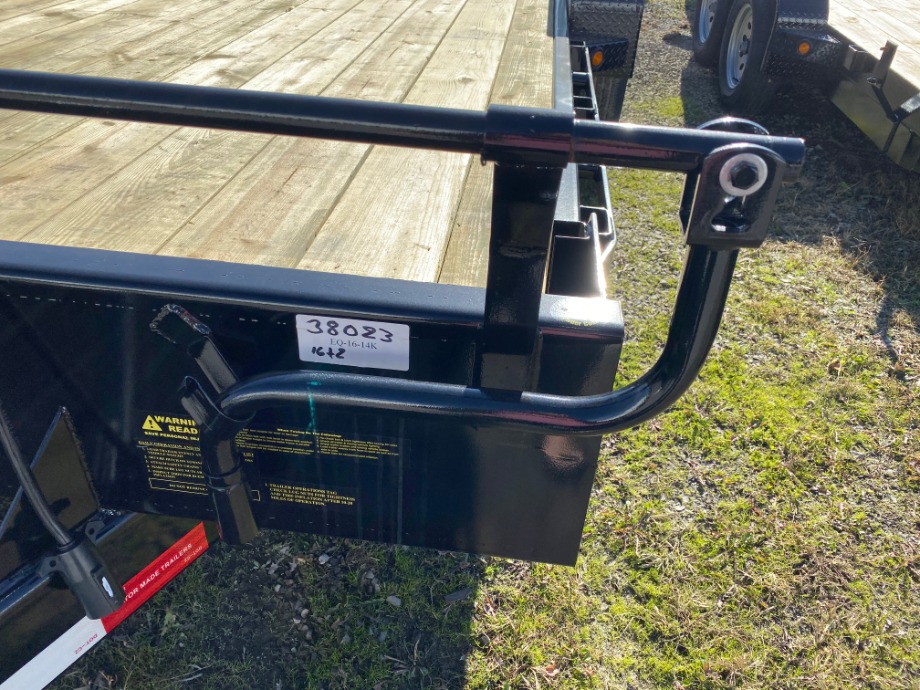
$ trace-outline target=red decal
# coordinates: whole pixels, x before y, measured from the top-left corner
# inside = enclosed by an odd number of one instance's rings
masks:
[[[116,612],[102,619],[105,631],[109,632],[132,614],[208,548],[208,542],[203,523],[199,524],[124,585],[126,599],[124,605]]]

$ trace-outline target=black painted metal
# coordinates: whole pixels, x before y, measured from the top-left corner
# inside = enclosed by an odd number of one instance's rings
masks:
[[[519,391],[534,390],[538,379],[539,352],[541,341],[538,326],[539,310],[546,280],[546,272],[557,199],[563,167],[520,166],[498,164],[494,171],[491,236],[485,304],[485,319],[477,382],[480,387]]]
[[[0,497],[9,497],[0,507],[0,602],[5,598],[4,585],[12,573],[26,564],[38,561],[61,546],[70,546],[75,542],[74,533],[82,531],[82,526],[100,508],[85,467],[72,435],[63,422],[63,411],[54,409],[48,420],[29,420],[30,426],[40,430],[44,421],[50,430],[40,438],[32,460],[28,465],[28,472],[32,479],[27,478],[23,481],[15,454],[24,454],[21,449],[12,453],[0,454],[0,478],[11,480],[10,494],[0,485]],[[48,516],[38,514],[43,510],[42,503],[46,503],[56,527],[57,535],[48,529]],[[10,437],[15,434],[10,417],[4,425]],[[34,494],[31,500],[26,497],[26,492]],[[29,488],[31,481],[38,485]]]
[[[603,233],[605,240],[612,237],[609,196],[605,197],[607,178],[603,166],[591,166],[569,163],[563,171],[557,200],[545,290],[553,294],[583,296],[606,296],[606,284],[603,278],[603,252],[598,235]],[[554,110],[578,117],[590,116],[597,120],[597,108],[591,75],[584,47],[571,47],[568,38],[567,2],[557,2],[555,23]],[[588,210],[584,205],[585,198],[606,199],[602,207]],[[587,168],[599,174],[584,174]],[[589,226],[590,218],[595,218],[594,224]]]
[[[642,167],[661,170],[688,171],[696,169],[713,149],[739,142],[761,145],[774,151],[787,162],[789,176],[796,174],[805,156],[801,139],[703,132],[695,130],[574,120],[574,116],[551,110],[492,106],[486,113],[417,106],[134,81],[7,70],[0,70],[0,107],[34,111],[237,130],[379,144],[420,147],[480,154],[487,160],[511,163],[560,165],[569,162]]]
[[[670,406],[694,380],[711,346],[719,325],[738,251],[692,247],[687,254],[667,342],[658,361],[647,374],[625,387],[604,395],[575,397],[528,393],[510,399],[470,387],[351,374],[307,372],[287,372],[248,380],[227,391],[216,404],[230,417],[245,417],[261,409],[274,407],[324,405],[371,409],[408,415],[453,418],[481,426],[498,426],[560,434],[594,435],[615,432],[645,421]]]
[[[604,264],[604,255],[601,240],[598,213],[590,213],[585,222],[565,223],[557,222],[554,227],[553,246],[546,290],[552,294],[583,296],[584,297],[606,295],[606,282]]]
[[[249,500],[250,488],[247,482],[241,457],[234,444],[235,433],[228,434],[224,431],[236,425],[234,420],[230,420],[217,409],[198,383],[186,386],[181,398],[183,407],[198,424],[203,474],[213,504],[221,538],[231,544],[241,544],[252,540],[258,531]],[[213,341],[211,331],[207,326],[185,309],[175,304],[167,304],[151,323],[151,330],[190,355],[212,388],[220,394],[237,383],[239,379]]]
[[[0,69],[0,107],[33,111],[190,126],[406,146],[422,146],[444,150],[472,152],[481,148],[485,114],[478,112],[400,104],[349,100],[219,88]]]
[[[215,406],[196,380],[188,378],[182,396],[182,407],[195,420],[198,428],[202,470],[207,490],[212,502],[221,538],[231,544],[240,544],[249,542],[258,534],[258,529],[250,501],[251,490],[245,471],[242,456],[236,446],[236,434],[242,427],[237,420],[230,419]],[[253,419],[244,420],[243,427]]]
[[[777,0],[776,7],[777,21],[781,24],[802,28],[826,26],[829,12],[829,0]]]
[[[730,248],[747,247],[758,247],[764,242],[780,188],[784,162],[767,149],[739,145],[726,147],[711,154],[699,174],[688,220],[684,226],[685,237],[688,244]],[[720,174],[734,160],[746,155],[753,155],[765,163],[765,179],[754,173],[754,179],[764,184],[760,189],[744,197],[735,197],[728,195],[721,185]]]
[[[84,609],[68,589],[53,583],[49,575],[39,573],[37,564],[27,559],[9,564],[16,572],[0,580],[0,681],[10,675],[85,616]],[[127,581],[194,526],[196,521],[166,516],[137,514],[119,515],[106,513],[102,522],[94,526],[94,537],[105,561],[111,564],[116,581]],[[30,542],[19,535],[12,544],[28,549]],[[211,539],[215,534],[211,526],[206,526]],[[52,471],[61,472],[59,466]]]
[[[412,334],[409,372],[358,370],[380,378],[471,386],[482,332],[486,293],[477,289],[65,248],[7,243],[0,254],[0,347],[17,367],[0,366],[0,388],[8,397],[26,449],[36,442],[30,423],[62,404],[71,409],[102,504],[109,508],[213,519],[216,513],[204,472],[187,469],[201,464],[202,443],[183,421],[162,422],[164,437],[148,437],[143,427],[148,416],[189,417],[178,390],[185,377],[196,376],[208,385],[187,345],[177,346],[149,329],[165,305],[178,304],[203,323],[235,372],[242,378],[298,370],[344,373],[356,370],[338,365],[306,364],[299,359],[295,315],[314,314],[407,324]],[[312,409],[281,409],[258,414],[250,427],[253,433],[288,439],[278,429],[299,429],[293,453],[245,447],[244,475],[254,493],[252,508],[257,526],[568,563],[575,560],[600,440],[599,436],[564,439],[542,428],[523,432],[449,419],[394,415],[361,407],[342,409],[321,404]],[[623,334],[618,305],[606,300],[547,296],[542,300],[539,327],[543,343],[538,390],[550,394],[577,395],[610,390]],[[320,505],[286,500],[271,487],[281,485],[338,493],[334,502]],[[182,472],[166,477],[158,473],[162,458],[151,456],[150,449],[179,454]],[[349,444],[367,444],[373,458],[350,454]],[[68,337],[75,332],[93,333],[91,338]],[[180,433],[170,435],[169,423],[180,425]]]
[[[644,7],[644,0],[572,0],[567,25],[568,35],[571,40],[587,44],[592,55],[597,50],[603,50],[604,60],[596,66],[596,70],[607,70],[620,77],[627,78],[632,76]]]
[[[39,485],[23,455],[18,443],[13,436],[11,427],[0,401],[0,445],[13,471],[25,497],[44,528],[53,539],[59,548],[71,548],[75,542],[74,536],[62,525],[45,498]]]
[[[784,179],[791,180],[797,176],[804,160],[804,146],[800,139],[718,132],[632,125],[584,120],[574,122],[572,146],[577,162],[607,165],[687,172],[696,171],[709,153],[723,146],[739,143],[759,145],[776,152],[788,164]]]
[[[754,134],[769,136],[769,131],[757,123],[747,119],[730,116],[725,116],[703,123],[697,127],[701,130],[731,132]],[[689,226],[691,212],[698,193],[700,172],[696,172],[686,175],[679,211],[679,218],[684,229]],[[710,184],[714,184],[718,181],[710,181]]]
[[[614,222],[612,216],[606,167],[586,164],[570,164],[566,169],[559,196],[567,201],[564,209],[557,208],[551,256],[547,279],[547,292],[583,296],[606,296],[605,262],[615,241]],[[601,120],[592,71],[585,45],[571,45],[566,64],[570,67],[572,77],[569,90],[576,119]],[[556,107],[561,110],[566,104],[557,102]]]
[[[156,268],[156,277],[115,273],[116,283],[141,285],[115,297],[106,293],[111,274],[98,265],[51,285],[50,292],[71,294],[70,302],[130,310],[110,325],[90,308],[100,342],[71,344],[69,357],[45,340],[44,332],[79,328],[71,312],[56,313],[66,298],[39,291],[39,314],[13,296],[24,288],[9,288],[10,330],[25,328],[39,359],[35,366],[57,371],[56,379],[71,382],[71,362],[103,361],[119,363],[108,376],[48,387],[47,395],[69,398],[103,449],[106,436],[122,439],[115,457],[135,457],[131,412],[114,420],[108,412],[124,379],[139,398],[120,400],[119,410],[175,410],[176,401],[163,385],[189,376],[182,359],[167,366],[162,349],[139,336],[140,315],[174,304],[201,336],[196,341],[165,334],[200,365],[209,351],[210,333],[198,320],[235,324],[222,337],[232,344],[238,331],[253,331],[237,355],[233,368],[252,380],[221,390],[233,375],[208,375],[221,409],[209,408],[211,398],[199,387],[187,387],[183,405],[201,424],[207,444],[199,446],[205,461],[203,477],[186,482],[186,491],[211,494],[212,507],[198,498],[169,499],[162,510],[207,517],[220,513],[229,540],[245,540],[255,527],[281,518],[291,529],[334,529],[336,534],[566,562],[578,541],[541,532],[538,544],[517,524],[503,538],[466,540],[455,535],[496,521],[497,509],[513,503],[506,494],[496,498],[496,508],[472,516],[467,500],[484,507],[482,496],[455,490],[492,466],[495,438],[482,431],[461,442],[456,429],[491,429],[524,433],[518,455],[537,463],[551,435],[587,435],[596,447],[600,434],[640,422],[670,404],[693,379],[717,328],[736,248],[747,243],[749,235],[687,235],[698,247],[690,248],[671,336],[663,359],[647,376],[613,394],[575,398],[559,396],[609,390],[614,368],[601,375],[594,362],[615,363],[620,339],[598,335],[611,328],[568,330],[571,351],[551,333],[567,328],[536,317],[551,302],[541,296],[561,168],[572,161],[703,172],[724,146],[787,157],[788,169],[776,163],[771,170],[776,181],[802,162],[802,142],[747,134],[632,127],[575,119],[571,112],[496,107],[483,114],[183,87],[75,78],[0,72],[0,103],[22,107],[284,133],[472,151],[497,161],[493,241],[488,285],[482,303],[458,322],[441,305],[476,301],[446,296],[459,290],[439,285],[394,289],[394,281],[369,281],[297,274],[296,280],[279,270],[232,267],[233,279],[202,280],[185,292],[161,258],[116,259]],[[240,416],[240,406],[273,407],[281,400],[310,412],[309,427],[300,416],[296,428],[318,429],[315,414],[342,439],[343,422],[369,414],[358,435],[368,436],[368,423],[383,424],[399,449],[411,445],[441,463],[472,442],[475,449],[452,461],[459,466],[473,458],[473,466],[453,474],[450,496],[439,493],[440,482],[400,450],[400,469],[388,470],[382,495],[390,495],[406,481],[420,481],[425,494],[453,511],[438,521],[447,532],[434,531],[428,518],[410,517],[400,499],[395,505],[370,501],[365,508],[372,522],[355,515],[340,521],[264,503],[247,512],[249,485],[264,495],[273,491],[254,466],[244,467],[233,447],[233,425],[226,418]],[[330,364],[299,373],[290,324],[297,312],[390,319],[415,325],[411,367],[404,377],[385,371],[354,374]],[[266,288],[242,274],[263,276],[275,286],[289,282],[305,286],[291,291],[297,307],[257,306],[253,301]],[[113,494],[111,467],[94,469],[109,478],[107,497],[122,509],[148,510],[157,503],[147,488]],[[523,515],[541,504],[533,498],[558,483],[538,481],[518,510]],[[208,272],[205,262],[190,262],[184,281]],[[382,290],[399,295],[376,306],[367,293]],[[552,367],[567,375],[544,373],[543,345],[553,354]],[[289,324],[286,331],[241,325],[246,322]],[[583,515],[585,494],[576,494],[574,513]],[[40,252],[13,270],[28,273]],[[573,347],[588,359],[572,368]],[[155,330],[166,332],[164,319],[153,319]],[[701,191],[712,188],[712,174],[706,174]],[[572,514],[565,501],[555,501],[564,514]],[[284,474],[287,465],[264,461]],[[594,316],[575,322],[605,324]],[[415,296],[421,291],[435,294],[427,301]],[[497,394],[489,389],[535,392]],[[275,416],[257,423],[280,424]],[[89,253],[96,262],[109,254]],[[128,341],[114,335],[135,332]],[[585,446],[578,457],[592,457]],[[222,296],[220,283],[232,285]],[[339,282],[331,292],[322,285]]]
[[[210,329],[186,310],[176,304],[169,304],[164,307],[150,325],[151,329],[169,342],[184,349],[194,360],[213,388],[220,392],[239,382],[237,376],[213,342]]]
[[[86,534],[74,534],[64,527],[44,495],[12,432],[7,416],[0,404],[0,444],[22,489],[22,493],[45,529],[55,541],[55,548],[42,559],[39,570],[42,575],[59,574],[84,609],[88,618],[97,619],[116,611],[124,601],[124,594],[120,586],[103,560],[93,540]],[[61,410],[46,435],[42,448],[46,447],[55,433],[68,433]],[[72,456],[78,456],[79,450],[76,443],[70,443]],[[65,464],[82,464],[79,457],[64,461]]]
[[[569,21],[567,0],[555,0],[552,19],[552,29],[554,41],[554,77],[553,90],[554,108],[564,113],[573,113],[572,75],[573,69],[570,60],[570,44],[568,34]]]
[[[339,407],[355,415],[365,410],[381,419],[394,412],[393,423],[401,424],[416,416],[422,423],[443,419],[453,425],[478,428],[477,440],[490,437],[485,432],[489,427],[506,434],[516,430],[531,435],[589,436],[588,444],[593,445],[600,434],[630,427],[664,410],[691,384],[704,360],[717,331],[736,258],[737,251],[692,247],[688,252],[668,340],[659,362],[645,377],[611,394],[577,397],[527,393],[511,396],[469,386],[356,374],[310,371],[291,371],[260,375],[222,391],[214,401],[192,377],[186,377],[184,404],[201,429],[200,446],[205,466],[205,476],[223,537],[236,544],[254,537],[255,523],[249,488],[242,476],[242,456],[236,444],[237,435],[251,424],[255,416],[271,409],[302,410],[311,416],[310,428],[336,429],[316,426],[317,409],[327,414]],[[449,495],[438,495],[439,501],[462,505],[468,500],[482,502],[482,495],[466,495],[454,484]],[[509,541],[490,545],[500,553],[512,554],[522,547],[519,535]],[[212,474],[218,466],[228,479],[223,485]],[[479,444],[470,462],[487,453]],[[452,455],[443,445],[436,453],[440,457]],[[557,553],[566,552],[570,546],[554,544]]]

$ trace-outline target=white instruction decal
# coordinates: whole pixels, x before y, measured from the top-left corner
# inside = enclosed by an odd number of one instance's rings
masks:
[[[296,315],[296,322],[300,361],[343,365],[347,366],[405,371],[409,370],[410,329],[408,325],[381,322],[353,320],[336,317],[305,315]]]

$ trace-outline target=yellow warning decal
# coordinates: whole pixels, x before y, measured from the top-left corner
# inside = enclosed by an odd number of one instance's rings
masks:
[[[144,430],[155,431],[163,431],[162,427],[155,421],[152,415],[148,415],[142,427]]]
[[[178,435],[188,437],[196,437],[200,434],[196,424],[193,419],[152,414],[154,415],[147,415],[145,420],[142,425],[142,429],[147,432],[152,432],[163,433],[169,435]]]

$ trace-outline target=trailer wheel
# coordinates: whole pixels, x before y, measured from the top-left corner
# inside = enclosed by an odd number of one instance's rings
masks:
[[[713,66],[718,63],[719,57],[720,40],[723,34],[729,7],[729,0],[698,0],[695,7],[694,14],[691,24],[692,44],[693,55],[698,63],[707,66]]]
[[[721,102],[731,111],[742,114],[755,114],[763,110],[772,97],[774,88],[762,69],[771,31],[773,19],[769,10],[769,3],[750,0],[734,0],[727,17],[719,55],[719,81]]]
[[[621,77],[614,77],[603,72],[594,75],[595,94],[598,112],[601,119],[607,121],[620,121],[628,79]]]

